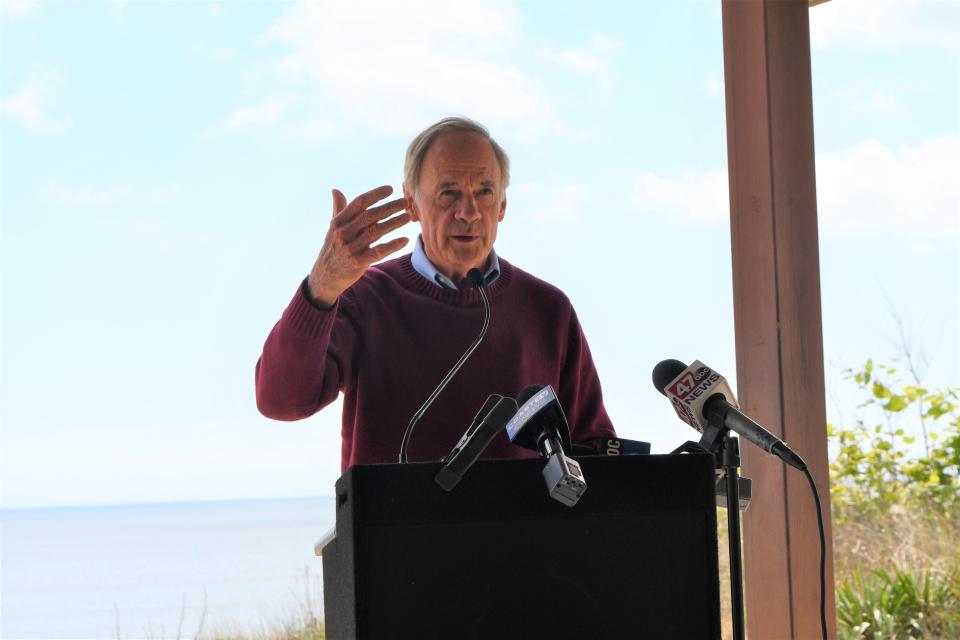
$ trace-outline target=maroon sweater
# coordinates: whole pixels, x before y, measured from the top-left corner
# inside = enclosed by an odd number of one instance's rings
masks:
[[[268,337],[256,369],[256,405],[264,416],[280,420],[298,420],[312,415],[344,393],[342,424],[342,469],[355,464],[395,462],[408,421],[481,330],[483,319],[482,299],[476,290],[446,290],[429,282],[413,268],[409,254],[372,267],[326,311],[316,308],[299,289]],[[500,259],[501,275],[488,289],[491,306],[491,323],[486,338],[417,424],[408,449],[410,461],[440,459],[451,450],[489,394],[513,396],[529,384],[550,384],[556,390],[569,421],[574,443],[615,434],[603,404],[600,384],[587,343],[570,302],[561,291]],[[485,454],[486,458],[518,458],[538,455],[513,446],[503,432],[492,441]]]

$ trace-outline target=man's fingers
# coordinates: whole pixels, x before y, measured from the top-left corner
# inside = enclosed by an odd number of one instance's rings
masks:
[[[382,260],[391,254],[403,248],[408,243],[409,239],[405,237],[401,237],[388,242],[373,246],[363,253],[363,260],[369,264]]]
[[[406,198],[399,198],[381,205],[367,209],[365,217],[369,222],[373,222],[381,220],[395,213],[403,210],[406,206]]]
[[[345,233],[351,240],[363,232],[365,228],[376,222],[388,217],[404,209],[405,207],[405,198],[400,198],[375,207],[372,207],[350,219],[345,218],[337,220],[337,226],[345,231]]]
[[[352,200],[342,211],[341,215],[344,219],[344,223],[350,222],[369,207],[378,201],[392,194],[393,190],[388,184],[363,193]]]
[[[337,189],[333,189],[332,192],[333,201],[332,212],[333,217],[335,217],[346,207],[347,203],[344,194]]]
[[[338,218],[334,223],[337,227],[339,235],[345,243],[352,243],[359,238],[367,238],[366,244],[369,244],[384,234],[375,236],[371,235],[376,227],[376,222],[403,210],[405,203],[404,198],[399,198],[376,207],[371,207],[351,220],[342,219]],[[401,224],[405,224],[410,221],[409,214],[404,213],[405,218]]]
[[[378,224],[372,224],[358,230],[357,235],[351,240],[352,252],[357,253],[362,253],[367,247],[381,238],[385,235],[397,229],[410,222],[410,216],[408,212],[403,213]]]

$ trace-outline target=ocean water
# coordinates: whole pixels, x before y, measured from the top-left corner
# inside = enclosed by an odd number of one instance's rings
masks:
[[[94,638],[99,639],[152,638],[192,638],[200,631],[254,631],[275,628],[308,612],[322,617],[322,560],[314,556],[313,545],[335,524],[333,497],[71,508],[0,510],[0,639]]]

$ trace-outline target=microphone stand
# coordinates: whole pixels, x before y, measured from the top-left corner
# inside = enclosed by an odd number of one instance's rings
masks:
[[[730,429],[709,425],[704,431],[699,444],[689,441],[671,453],[696,452],[708,452],[714,456],[716,468],[723,471],[726,484],[726,504],[728,519],[728,553],[730,569],[732,627],[734,640],[745,640],[744,619],[743,572],[742,565],[739,490],[741,479],[739,475],[740,460],[738,439],[730,435]]]
[[[726,429],[720,445],[721,465],[726,479],[727,491],[728,540],[730,567],[732,620],[733,624],[733,639],[744,640],[744,612],[740,518],[739,503],[739,485],[738,472],[740,461],[738,439],[731,436]]]

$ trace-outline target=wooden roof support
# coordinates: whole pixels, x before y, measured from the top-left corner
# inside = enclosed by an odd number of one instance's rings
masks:
[[[743,410],[783,439],[809,463],[823,503],[827,541],[827,615],[830,637],[836,637],[824,386],[808,9],[808,0],[722,0],[738,394]],[[753,503],[744,515],[744,578],[748,637],[758,640],[772,638],[819,639],[819,543],[814,502],[805,476],[750,444],[741,447],[744,474],[753,480]]]

